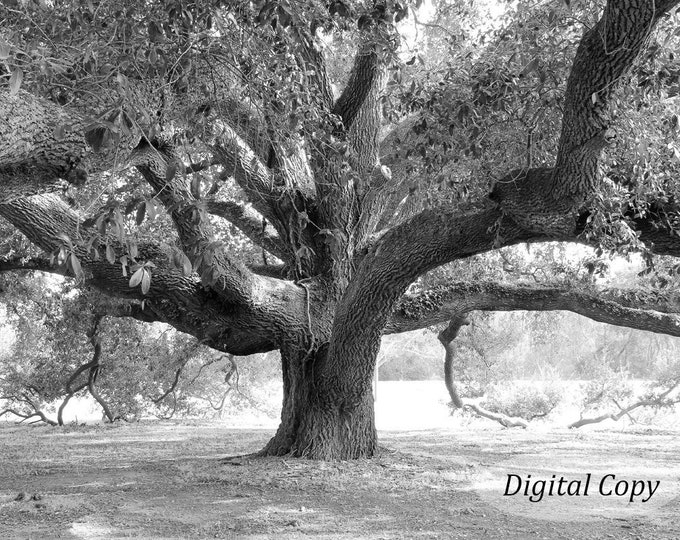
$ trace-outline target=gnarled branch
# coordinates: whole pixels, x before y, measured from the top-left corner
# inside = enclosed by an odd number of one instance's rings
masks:
[[[673,399],[666,399],[670,393],[674,391],[680,385],[680,381],[677,381],[659,395],[651,397],[639,399],[622,408],[618,403],[614,402],[620,410],[615,413],[607,413],[593,417],[581,417],[567,426],[569,428],[579,428],[587,425],[599,423],[610,419],[616,422],[634,410],[643,407],[668,407],[680,402],[680,396],[677,396]]]

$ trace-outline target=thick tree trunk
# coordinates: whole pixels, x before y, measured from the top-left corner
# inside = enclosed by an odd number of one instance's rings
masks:
[[[318,393],[319,381],[314,365],[325,357],[327,345],[309,352],[301,347],[282,348],[282,360],[284,395],[280,426],[276,434],[262,451],[264,455],[290,455],[315,459],[353,459],[373,456],[377,448],[377,437],[374,418],[373,397],[370,379],[358,390],[349,379],[336,386],[334,393]]]

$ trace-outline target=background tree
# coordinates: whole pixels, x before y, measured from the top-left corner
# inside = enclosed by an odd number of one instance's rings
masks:
[[[18,276],[5,274],[0,277],[0,304],[4,309],[5,324],[1,326],[0,379],[0,416],[7,414],[27,420],[63,425],[65,416],[70,416],[69,401],[75,396],[90,394],[98,402],[107,421],[138,419],[152,414],[165,419],[174,416],[222,416],[225,411],[240,411],[264,408],[261,394],[253,396],[250,388],[277,374],[265,368],[273,363],[269,358],[255,361],[239,370],[238,360],[200,345],[196,340],[162,324],[152,326],[121,317],[120,305],[90,290],[75,290],[69,282],[39,275]]]
[[[281,426],[263,453],[303,455],[318,458],[352,458],[372,455],[377,447],[370,388],[381,336],[448,320],[450,299],[473,291],[457,284],[403,299],[411,282],[437,266],[507,245],[551,239],[593,242],[624,250],[641,248],[676,256],[678,249],[672,172],[615,165],[623,184],[632,186],[652,175],[657,189],[614,187],[605,182],[603,153],[620,110],[648,108],[634,97],[642,73],[635,66],[663,63],[669,74],[646,84],[644,98],[671,92],[677,40],[669,13],[678,1],[589,4],[578,4],[578,25],[566,7],[519,7],[500,28],[482,37],[475,17],[446,50],[452,63],[401,89],[398,24],[409,16],[409,6],[400,2],[155,2],[147,4],[118,0],[109,2],[4,3],[0,11],[5,87],[0,97],[0,214],[50,256],[57,269],[130,302],[128,313],[141,321],[164,321],[213,348],[236,355],[281,350],[284,393]],[[335,96],[323,44],[328,35],[343,35],[357,43],[351,70]],[[636,317],[658,332],[672,329],[671,320],[655,312],[637,310]],[[239,258],[225,219],[259,248]],[[672,150],[657,137],[647,143],[648,163]],[[599,315],[618,322],[630,307],[609,313],[606,303],[589,302],[602,308]],[[66,183],[83,187],[65,199],[54,193]],[[5,267],[37,266],[38,261],[10,258]],[[399,124],[385,136],[384,111]],[[555,294],[545,298],[544,309],[556,309]],[[523,153],[504,141],[522,139]],[[428,196],[446,180],[442,197]],[[621,148],[630,148],[634,141],[624,136]],[[525,125],[531,137],[517,136]],[[570,71],[565,89],[560,75]]]

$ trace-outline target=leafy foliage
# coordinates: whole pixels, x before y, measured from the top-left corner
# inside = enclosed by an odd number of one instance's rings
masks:
[[[160,417],[220,415],[231,409],[240,410],[260,407],[258,400],[248,395],[250,384],[265,382],[251,371],[256,367],[247,363],[238,372],[236,361],[202,346],[195,340],[161,325],[151,328],[131,320],[114,317],[106,320],[95,336],[103,346],[95,380],[98,396],[107,404],[113,417],[131,420],[152,414]],[[6,343],[0,356],[0,397],[6,402],[3,410],[11,409],[26,416],[38,411],[52,417],[64,398],[70,399],[69,387],[81,393],[88,380],[88,372],[77,369],[91,362],[93,355],[92,326],[98,313],[114,312],[116,306],[92,292],[79,292],[64,280],[33,274],[30,278],[8,275],[2,275],[3,305],[6,312],[6,322],[2,330]],[[257,369],[260,374],[276,375],[276,370],[266,369],[264,365],[277,366],[276,360],[266,359]],[[240,381],[229,378],[235,374]]]
[[[514,383],[510,384],[506,383],[501,385],[494,385],[485,396],[484,405],[491,411],[529,420],[546,416],[558,405],[562,398],[562,393],[556,383],[546,384],[540,386]]]

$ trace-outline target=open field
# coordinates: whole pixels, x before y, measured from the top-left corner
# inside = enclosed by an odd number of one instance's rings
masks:
[[[110,426],[26,427],[0,423],[0,538],[414,538],[677,539],[680,535],[680,439],[676,431],[644,429],[571,431],[563,430],[504,430],[489,423],[475,422],[467,424],[448,418],[448,425],[418,430],[406,425],[415,419],[404,418],[406,428],[381,431],[381,456],[369,461],[320,463],[282,458],[222,461],[225,456],[247,453],[262,447],[273,432],[271,427],[256,429],[218,423],[190,421],[146,422]],[[525,495],[502,496],[508,474],[548,479],[554,474],[580,480],[588,473],[599,480],[606,474],[615,474],[620,479],[660,482],[650,500],[599,495],[595,479],[587,497],[546,497],[532,504]],[[389,404],[389,392],[384,392],[382,408]],[[446,422],[446,414],[436,422]]]

